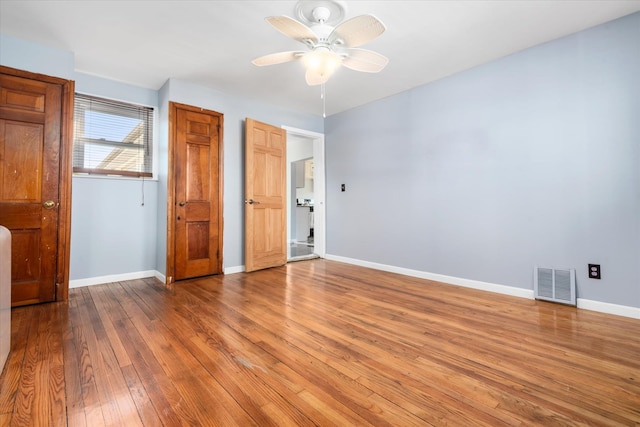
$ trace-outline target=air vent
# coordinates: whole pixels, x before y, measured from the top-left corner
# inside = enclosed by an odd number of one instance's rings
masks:
[[[534,267],[534,288],[535,298],[537,299],[561,303],[576,306],[575,269],[559,269],[539,267]]]

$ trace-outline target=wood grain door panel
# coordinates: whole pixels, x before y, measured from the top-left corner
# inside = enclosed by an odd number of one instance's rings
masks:
[[[169,261],[175,263],[175,280],[222,273],[221,250],[222,227],[221,220],[221,187],[220,155],[221,151],[220,134],[222,116],[218,113],[209,112],[175,104],[174,171],[174,200],[172,224],[175,232],[174,243],[174,259]]]
[[[253,271],[285,264],[287,251],[286,240],[286,133],[283,129],[247,118],[246,124],[245,183],[245,271]]]
[[[24,123],[12,121],[1,121],[0,126],[0,135],[3,135],[4,144],[2,168],[2,202],[40,203],[42,195],[42,164],[44,144],[44,139],[43,135],[44,125]]]
[[[1,74],[0,82],[0,224],[5,225],[12,232],[12,306],[55,300],[58,244],[58,219],[62,106],[62,89],[60,85]]]
[[[11,244],[12,250],[11,274],[12,284],[12,293],[17,292],[19,295],[14,298],[29,301],[32,300],[38,300],[40,295],[40,281],[42,276],[40,256],[41,241],[40,237],[41,233],[36,229],[11,230],[12,238]]]

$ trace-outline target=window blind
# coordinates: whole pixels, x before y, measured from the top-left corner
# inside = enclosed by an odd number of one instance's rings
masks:
[[[152,177],[152,159],[153,112],[152,108],[80,94],[76,94],[74,118],[75,130],[73,154],[73,172],[78,173],[116,175],[124,176],[145,177]]]

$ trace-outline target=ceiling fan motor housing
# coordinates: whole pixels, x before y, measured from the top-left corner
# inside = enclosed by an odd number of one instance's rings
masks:
[[[310,27],[318,37],[318,44],[324,44],[328,45],[329,36],[332,32],[334,28],[331,26],[324,23],[318,23],[310,26]]]

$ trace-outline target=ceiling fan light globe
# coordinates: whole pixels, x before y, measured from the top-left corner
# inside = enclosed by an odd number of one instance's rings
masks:
[[[304,55],[302,61],[306,69],[314,72],[315,74],[329,78],[341,64],[342,60],[341,56],[327,48],[320,47]]]

